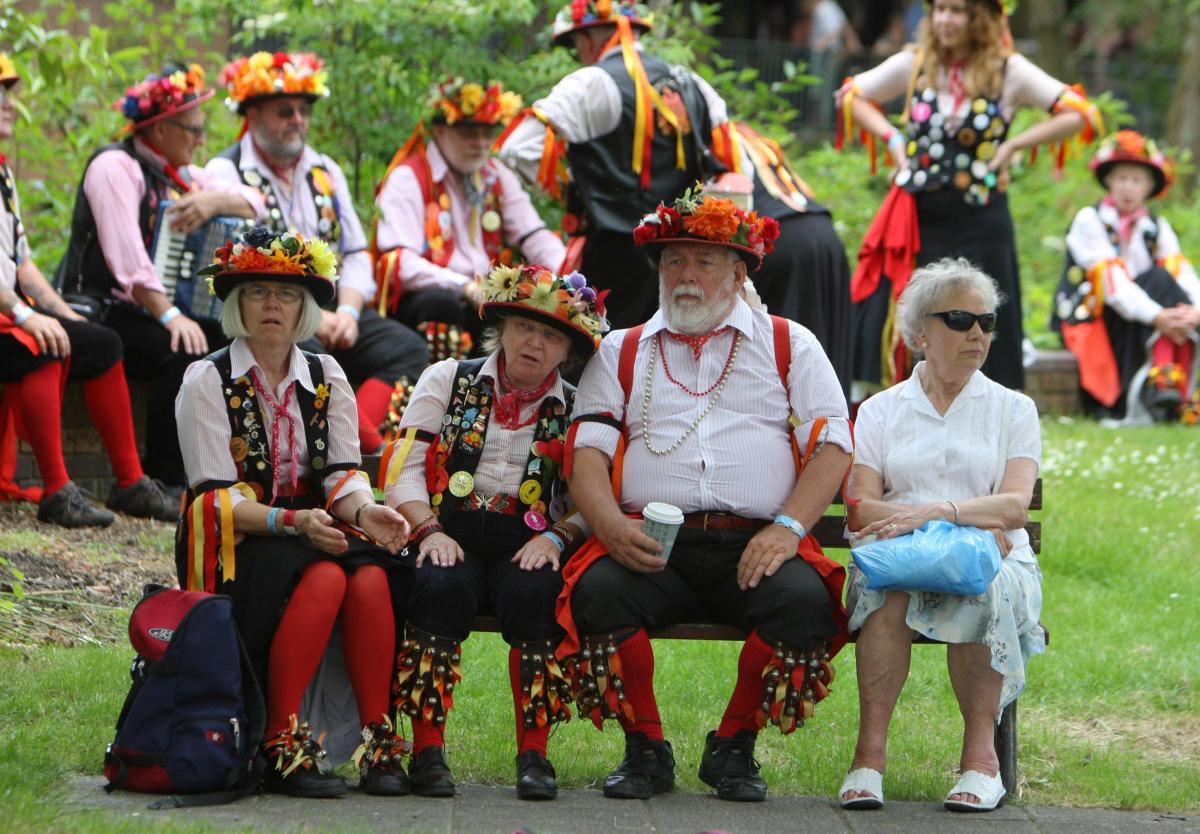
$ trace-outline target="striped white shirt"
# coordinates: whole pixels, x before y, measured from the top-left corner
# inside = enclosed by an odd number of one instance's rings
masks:
[[[208,481],[238,481],[238,475],[230,449],[231,433],[227,407],[220,375],[214,363],[203,358],[187,367],[175,404],[180,445],[189,486]],[[354,392],[340,366],[332,356],[319,355],[326,382],[331,389],[327,411],[328,425],[328,462],[360,464],[357,411]],[[275,392],[276,400],[281,403],[290,383],[316,393],[307,362],[299,349],[293,346],[289,371]],[[303,482],[311,472],[304,422],[294,393],[288,411],[295,423],[298,480]],[[236,379],[254,368],[265,384],[266,376],[244,339],[238,338],[230,344],[231,376]],[[292,472],[287,420],[280,422],[279,479],[281,484],[290,484]],[[261,433],[265,433],[265,444],[270,448],[271,426],[275,411],[262,397],[256,397],[260,409]],[[369,485],[361,476],[346,481],[338,494],[338,498],[363,490],[372,498]],[[323,478],[323,486],[328,494],[345,475],[345,471],[336,471]],[[245,498],[235,491],[231,491],[235,507]]]
[[[743,337],[719,401],[682,445],[663,457],[650,453],[644,442],[643,411],[652,340],[667,326],[660,310],[646,323],[639,341],[628,408],[617,375],[620,350],[627,331],[609,333],[582,376],[573,416],[604,413],[625,417],[628,434],[620,505],[625,512],[640,512],[647,502],[668,502],[687,512],[720,511],[763,520],[775,516],[797,482],[789,436],[789,412],[802,422],[795,433],[803,451],[816,418],[829,420],[821,441],[834,443],[849,453],[853,451],[846,403],[836,376],[820,344],[808,329],[789,321],[791,356],[786,392],[778,375],[770,317],[739,300],[724,322],[731,330],[708,341],[697,363],[689,346],[665,336],[650,388],[649,417],[651,446],[666,450],[700,417],[713,395],[695,397],[667,379],[663,358],[675,378],[693,391],[705,391],[717,381],[729,355],[735,330]],[[574,446],[597,448],[612,458],[620,432],[607,424],[584,421],[578,429]]]

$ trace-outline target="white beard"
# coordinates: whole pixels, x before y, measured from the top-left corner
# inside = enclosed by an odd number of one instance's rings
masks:
[[[728,316],[736,302],[736,296],[732,294],[733,277],[721,289],[717,299],[707,299],[699,288],[692,285],[679,285],[672,294],[668,295],[664,284],[660,281],[660,308],[668,325],[674,330],[687,335],[702,335],[713,331]],[[679,303],[681,298],[697,298],[700,302],[691,302]]]

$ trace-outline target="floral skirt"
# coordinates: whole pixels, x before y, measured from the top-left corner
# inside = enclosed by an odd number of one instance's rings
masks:
[[[1041,575],[1037,564],[1003,559],[1000,571],[985,594],[966,596],[926,592],[911,592],[906,617],[906,625],[923,636],[946,643],[978,643],[989,647],[992,666],[1003,678],[997,721],[1004,708],[1019,696],[1025,686],[1025,668],[1031,657],[1045,650],[1044,634],[1038,622],[1042,606]],[[865,574],[851,567],[847,605],[851,612],[849,629],[853,634],[860,630],[870,614],[883,606],[886,592],[867,590]]]

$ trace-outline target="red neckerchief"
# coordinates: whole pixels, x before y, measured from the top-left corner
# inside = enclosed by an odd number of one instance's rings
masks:
[[[287,387],[282,403],[277,400],[267,384],[262,381],[255,369],[251,368],[249,373],[256,392],[273,411],[271,423],[271,439],[272,489],[270,503],[273,504],[277,495],[280,482],[280,452],[279,437],[280,421],[284,419],[288,420],[288,437],[290,449],[291,475],[290,485],[294,493],[298,482],[298,455],[295,434],[295,421],[289,410],[296,384],[294,379]]]
[[[300,160],[302,153],[290,164],[283,166],[276,166],[269,161],[268,157],[255,140],[251,133],[251,141],[257,155],[278,177],[290,186],[292,182],[294,172]]]
[[[666,333],[667,336],[673,340],[688,345],[691,349],[695,360],[699,360],[704,346],[709,340],[726,332],[731,328],[727,325],[716,330],[703,335],[695,336],[677,333],[668,330],[660,331]]]
[[[502,350],[498,357],[498,384],[494,402],[494,415],[502,427],[509,430],[514,430],[523,427],[519,420],[521,410],[528,404],[541,400],[556,380],[557,371],[551,371],[536,390],[529,391],[519,390],[507,378],[505,356]],[[506,391],[501,395],[500,390]]]
[[[1130,213],[1122,213],[1116,206],[1111,195],[1107,195],[1102,202],[1117,211],[1118,217],[1118,236],[1121,247],[1129,244],[1132,232],[1139,220],[1150,215],[1144,204]]]
[[[144,138],[138,136],[138,140],[144,145],[161,160],[164,172],[179,189],[184,193],[190,192],[192,188],[191,184],[182,179],[176,167],[171,164],[161,150]]]
[[[954,95],[954,102],[952,112],[956,114],[966,95],[966,91],[963,71],[966,64],[966,59],[959,59],[952,62],[948,72],[948,85],[952,94]]]

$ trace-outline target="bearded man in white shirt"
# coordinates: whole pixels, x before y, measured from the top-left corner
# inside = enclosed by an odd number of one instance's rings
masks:
[[[672,789],[675,759],[664,737],[652,688],[653,656],[646,632],[700,616],[750,631],[740,657],[737,683],[717,729],[708,734],[699,775],[723,800],[762,801],[768,791],[753,755],[757,733],[769,720],[788,734],[812,714],[832,678],[831,658],[845,641],[844,569],[826,558],[806,531],[824,513],[850,463],[852,448],[846,407],[836,375],[816,338],[802,326],[751,308],[740,296],[749,269],[758,267],[779,233],[774,220],[741,211],[732,202],[689,192],[645,218],[633,237],[658,265],[660,309],[645,325],[610,334],[583,374],[575,407],[567,480],[595,534],[566,567],[558,620],[568,635],[559,651],[575,674],[580,710],[597,722],[616,717],[627,735],[625,759],[603,784],[606,797],[643,798]],[[642,532],[642,509],[650,502],[673,503],[685,516],[667,560],[659,542]]]

